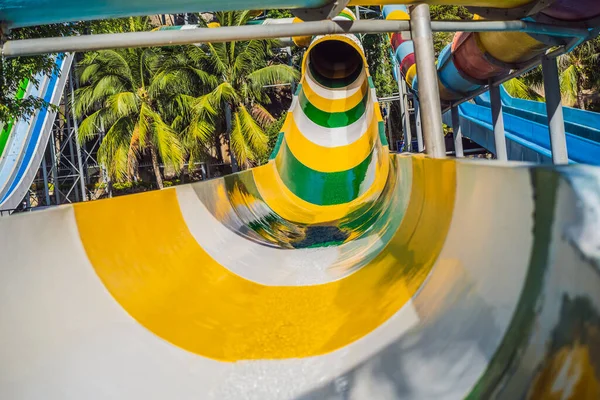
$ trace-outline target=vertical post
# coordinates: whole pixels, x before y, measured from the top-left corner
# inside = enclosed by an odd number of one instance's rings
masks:
[[[235,156],[231,147],[232,122],[232,113],[231,106],[226,102],[225,108],[225,112],[226,126],[227,136],[229,143],[229,147],[231,163],[232,171],[234,173],[238,171],[238,165]]]
[[[419,102],[414,96],[413,98],[414,109],[415,117],[415,122],[417,131],[418,151],[420,153],[422,153],[424,149],[424,145],[423,138],[421,120],[421,114],[420,109]]]
[[[56,201],[56,205],[60,205],[59,187],[57,169],[58,167],[56,157],[55,140],[54,131],[52,131],[50,138],[50,144],[49,142],[50,147],[51,163],[51,171],[53,182],[55,199]]]
[[[508,161],[507,152],[502,106],[499,87],[494,85],[490,82],[489,86],[490,90],[491,105],[492,111],[492,119],[493,123],[496,153],[496,158],[501,161]]]
[[[68,111],[68,101],[65,94],[65,116],[67,128],[67,135],[65,136],[68,142],[69,150],[70,155],[69,156],[70,160],[71,168],[70,167],[71,173],[68,175],[74,176],[75,168],[75,153],[73,143],[74,133],[72,129],[71,122],[70,114]],[[76,187],[77,182],[76,181],[72,183],[74,187],[73,189],[75,196],[76,203],[80,201],[80,197]]]
[[[560,90],[558,69],[556,60],[544,57],[542,60],[542,65],[544,81],[544,86],[551,148],[553,164],[568,164],[568,156],[563,113]]]
[[[405,100],[405,90],[404,83],[402,78],[400,66],[397,64],[397,76],[399,95],[400,114],[401,118],[402,126],[404,137],[405,147],[407,152],[412,152],[412,136],[410,128],[410,121],[408,117],[408,110],[407,103]]]
[[[74,134],[78,167],[79,179],[82,201],[87,201],[87,197],[84,172],[82,159],[81,148],[78,139],[78,123],[74,108],[73,107],[75,101],[74,94],[74,86],[73,82],[74,78],[74,74],[71,70],[70,82],[71,104],[71,115],[73,119]]]
[[[451,110],[452,123],[454,143],[455,149],[455,156],[458,158],[464,158],[464,153],[462,139],[462,129],[460,123],[459,115],[459,111],[458,107],[452,107]]]
[[[359,6],[355,6],[355,11],[356,19],[359,20],[360,20],[360,10]]]
[[[407,135],[406,135],[409,141],[408,151],[413,151],[412,146],[412,131],[410,121],[410,115],[408,101],[408,95],[409,93],[408,86],[403,78],[401,85],[403,89],[403,98],[404,116],[406,129]]]
[[[46,206],[50,206],[51,204],[49,193],[48,175],[47,166],[46,154],[45,151],[42,160],[42,173],[44,185],[44,190]]]
[[[422,112],[421,120],[426,151],[428,155],[434,158],[444,158],[446,153],[442,124],[441,107],[434,51],[429,8],[429,4],[417,4],[411,8],[410,14],[411,30],[412,39],[414,43],[416,60],[417,74],[419,78],[419,93]]]

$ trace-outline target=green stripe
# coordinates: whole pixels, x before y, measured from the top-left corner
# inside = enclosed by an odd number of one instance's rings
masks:
[[[389,146],[385,132],[385,124],[383,121],[379,121],[378,124],[378,129],[380,141],[381,142],[383,146]]]
[[[552,229],[554,218],[559,180],[558,174],[554,171],[538,168],[530,170],[530,174],[534,191],[533,198],[535,209],[532,215],[534,221],[533,236],[533,242],[526,279],[510,324],[500,344],[488,365],[486,370],[466,399],[471,400],[491,398],[495,390],[512,375],[511,370],[521,362],[523,352],[535,328],[536,315],[542,293],[544,278],[548,271],[549,256],[550,250],[549,246],[552,242]]]
[[[313,65],[309,62],[309,69],[312,77],[320,84],[326,87],[331,88],[342,88],[350,85],[355,82],[358,77],[359,77],[363,70],[363,66],[357,68],[355,72],[348,76],[344,78],[335,79],[327,78],[315,71]]]
[[[280,132],[278,136],[278,138],[273,150],[270,155],[269,160],[274,160],[277,155],[283,141],[284,133],[282,132]]]
[[[8,124],[4,127],[0,133],[0,155],[1,157],[4,151],[14,124],[14,119],[11,119]],[[19,100],[23,98],[29,83],[29,79],[24,79],[21,84],[17,92],[16,99]]]
[[[369,75],[368,78],[368,82],[369,88],[374,89],[375,87],[374,82],[372,78],[373,77]]]
[[[276,158],[276,165],[283,183],[297,196],[310,203],[318,205],[334,205],[347,203],[355,199],[361,194],[360,187],[366,177],[366,173],[373,157],[373,151],[358,165],[350,170],[326,173],[314,170],[301,163],[293,154],[284,140],[281,150],[281,156]]]
[[[306,116],[312,121],[318,125],[327,128],[336,128],[345,127],[359,120],[365,113],[369,93],[367,92],[361,101],[356,106],[349,110],[344,112],[336,112],[330,113],[322,110],[312,104],[308,99],[303,90],[299,95],[299,102],[302,109]]]
[[[342,11],[339,15],[339,16],[344,17],[350,20],[354,21],[354,17],[351,15],[347,13],[343,12]]]

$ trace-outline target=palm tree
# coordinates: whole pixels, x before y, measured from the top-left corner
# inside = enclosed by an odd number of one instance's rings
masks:
[[[270,101],[267,86],[283,83],[291,83],[299,78],[298,71],[287,65],[274,62],[273,51],[276,41],[264,40],[252,40],[223,43],[210,43],[201,47],[188,46],[165,63],[164,68],[157,74],[157,90],[174,85],[179,88],[179,94],[173,96],[167,108],[172,117],[172,127],[181,130],[191,164],[212,146],[217,147],[217,156],[222,158],[220,151],[222,137],[229,146],[233,171],[237,170],[236,163],[248,167],[255,165],[268,150],[268,137],[264,130],[276,120],[265,107]],[[215,13],[220,26],[243,26],[255,16],[249,11]]]
[[[591,90],[596,93],[600,87],[600,38],[596,38],[582,44],[571,52],[560,56],[558,59],[560,89],[564,106],[575,106],[581,109],[587,108],[584,90]],[[522,84],[515,83],[513,88],[507,88],[511,94],[517,97],[521,97],[536,100],[535,95],[537,92],[543,99],[543,76],[541,66],[516,79]],[[519,90],[518,85],[527,88],[527,91]]]
[[[86,116],[79,128],[78,140],[85,143],[100,132],[106,132],[98,151],[99,161],[106,169],[112,180],[120,181],[128,179],[137,174],[137,164],[141,155],[146,152],[150,153],[152,165],[158,187],[162,189],[163,185],[159,164],[159,157],[166,166],[170,166],[176,171],[180,170],[184,157],[184,149],[177,132],[163,118],[161,110],[168,94],[156,88],[158,84],[155,78],[165,56],[164,50],[152,48],[146,49],[109,50],[85,54],[83,61],[78,65],[78,76],[81,87],[76,91],[74,109],[79,118]]]

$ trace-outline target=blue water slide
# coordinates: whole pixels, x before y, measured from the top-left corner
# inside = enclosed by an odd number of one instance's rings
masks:
[[[503,114],[504,119],[508,156],[509,160],[537,162],[551,165],[552,161],[549,132],[546,124],[537,122],[531,119],[511,114],[505,110]],[[495,146],[491,111],[489,105],[489,96],[483,96],[474,103],[464,103],[459,106],[460,120],[463,136],[472,140],[495,154]],[[566,137],[569,159],[569,163],[583,163],[595,165],[600,165],[600,143],[574,134],[567,130]],[[451,126],[451,117],[449,111],[444,116],[444,123]]]
[[[598,142],[600,142],[600,113],[568,107],[563,107],[563,112],[566,131],[578,136]],[[547,121],[546,106],[544,102],[521,99],[513,97],[501,86],[501,96],[504,112],[546,125]],[[476,103],[490,107],[489,93],[487,93],[475,99]]]
[[[9,142],[0,162],[0,210],[11,210],[18,206],[29,189],[34,179],[44,154],[56,115],[56,111],[51,108],[45,107],[36,112],[30,119],[21,119],[14,124],[9,136]],[[73,59],[73,54],[58,55],[55,62],[57,67],[56,72],[49,76],[43,75],[37,76],[40,85],[29,84],[25,96],[34,96],[42,98],[47,102],[54,105],[59,105],[67,80]]]

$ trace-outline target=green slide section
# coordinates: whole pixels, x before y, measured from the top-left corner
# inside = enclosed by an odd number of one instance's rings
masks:
[[[6,146],[11,132],[14,124],[14,120],[12,120],[3,127],[0,133],[0,158],[4,152]],[[29,81],[27,78],[21,84],[18,91],[17,90],[16,99],[20,100],[24,97]]]

